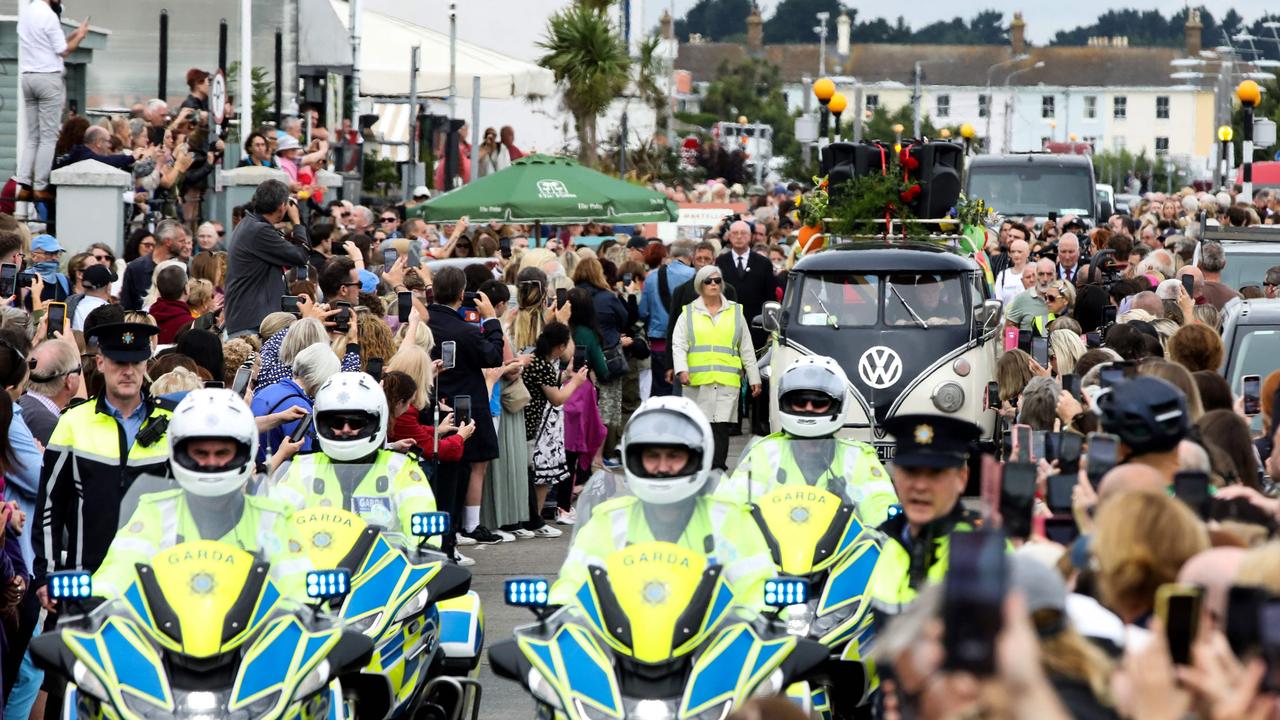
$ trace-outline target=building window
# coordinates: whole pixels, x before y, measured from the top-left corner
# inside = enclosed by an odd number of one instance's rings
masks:
[[[983,118],[988,117],[990,110],[990,96],[986,94],[978,94],[978,117]]]
[[[936,101],[936,117],[950,117],[950,96],[947,94],[942,94],[937,96]]]
[[[1051,95],[1042,96],[1042,118],[1055,118],[1055,97]]]
[[[1169,119],[1170,115],[1170,98],[1167,96],[1156,96],[1156,119]]]
[[[1169,153],[1169,137],[1155,137],[1155,152],[1157,156],[1163,156]]]
[[[1043,148],[1047,147],[1050,142],[1052,142],[1052,138],[1045,136],[1040,137],[1041,143],[1041,147]]]
[[[1084,96],[1084,117],[1087,119],[1097,119],[1097,96]]]
[[[1096,152],[1098,144],[1098,137],[1094,136],[1083,136],[1083,142],[1087,143],[1090,147],[1092,152]]]
[[[865,96],[865,107],[867,111],[874,111],[879,105],[879,98],[878,94],[869,94]]]
[[[1118,96],[1113,98],[1113,119],[1127,119],[1127,97],[1123,96]]]

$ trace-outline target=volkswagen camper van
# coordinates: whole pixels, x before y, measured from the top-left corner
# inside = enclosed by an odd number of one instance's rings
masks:
[[[887,418],[902,413],[940,413],[961,417],[982,427],[984,442],[991,442],[997,412],[986,409],[986,386],[994,377],[1000,333],[1000,303],[991,297],[982,269],[975,261],[938,242],[877,242],[844,243],[802,258],[790,272],[783,301],[765,304],[760,323],[771,335],[765,378],[777,376],[797,357],[810,354],[831,356],[843,367],[850,381],[843,434],[875,445],[882,460],[891,460],[894,446],[881,427]],[[769,428],[779,430],[776,384],[768,383]]]

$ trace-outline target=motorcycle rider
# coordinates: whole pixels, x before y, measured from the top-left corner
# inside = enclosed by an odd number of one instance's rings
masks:
[[[655,541],[669,542],[708,556],[710,562],[720,565],[740,605],[757,608],[762,605],[764,581],[774,575],[774,565],[766,541],[744,506],[704,494],[710,478],[714,440],[707,418],[689,397],[652,397],[639,407],[627,424],[621,440],[623,468],[630,495],[612,498],[595,507],[586,523],[579,526],[566,559],[550,593],[551,605],[566,605],[588,579],[591,567],[601,567],[610,554],[632,544]]]
[[[735,470],[716,490],[717,496],[745,504],[761,498],[781,485],[803,484],[820,488],[856,502],[859,521],[872,528],[884,521],[890,506],[898,501],[893,486],[873,447],[866,443],[835,437],[843,426],[848,390],[847,375],[833,359],[823,356],[806,356],[798,359],[785,369],[779,379],[779,415],[782,431],[766,436],[753,444]]]
[[[177,487],[167,483],[154,485],[155,477],[137,480],[137,507],[118,531],[92,581],[95,596],[118,597],[130,586],[136,574],[135,564],[149,562],[156,554],[181,542],[202,539],[217,540],[254,554],[269,563],[273,579],[285,595],[304,596],[305,573],[311,568],[305,556],[289,552],[285,546],[289,508],[273,500],[245,495],[244,488],[254,472],[259,433],[251,409],[235,392],[225,389],[198,389],[187,394],[174,410],[168,430],[170,443],[169,466]],[[155,492],[146,492],[144,486],[151,481]]]
[[[360,372],[341,372],[327,380],[316,393],[314,404],[314,425],[320,451],[296,457],[278,472],[268,495],[296,511],[311,507],[340,507],[389,532],[410,536],[411,519],[414,514],[435,511],[436,503],[424,470],[410,455],[386,449],[389,411],[383,389],[370,375]]]

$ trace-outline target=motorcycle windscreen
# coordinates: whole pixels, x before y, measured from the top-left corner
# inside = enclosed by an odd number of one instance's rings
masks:
[[[149,565],[140,567],[139,579],[151,612],[166,635],[177,642],[182,653],[197,658],[212,657],[227,651],[264,617],[268,608],[279,596],[267,577],[267,565],[256,561],[254,556],[230,545],[214,541],[199,540],[180,544],[156,554]]]

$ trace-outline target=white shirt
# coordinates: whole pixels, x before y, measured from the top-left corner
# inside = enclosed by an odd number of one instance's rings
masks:
[[[735,268],[745,272],[749,265],[750,254],[751,250],[748,250],[740,254],[735,251],[730,250]]]
[[[31,0],[20,12],[18,23],[19,49],[19,68],[21,73],[64,73],[64,59],[62,55],[67,49],[67,40],[60,20],[45,0]]]
[[[71,326],[73,331],[83,331],[86,318],[93,310],[103,305],[107,304],[107,300],[97,297],[86,295],[78,302]]]
[[[995,296],[1007,306],[1013,298],[1020,294],[1026,289],[1022,282],[1022,271],[1009,267],[999,273],[995,280],[994,286]]]

